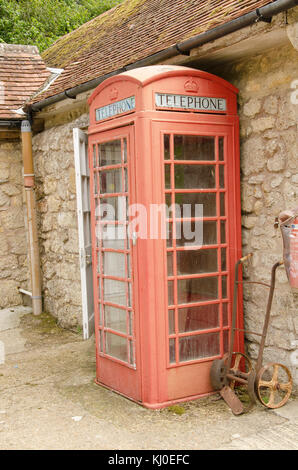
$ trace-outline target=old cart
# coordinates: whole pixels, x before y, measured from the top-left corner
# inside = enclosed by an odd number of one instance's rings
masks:
[[[229,346],[229,351],[224,355],[222,359],[217,359],[213,361],[210,372],[210,377],[213,388],[220,391],[220,395],[230,407],[235,415],[241,414],[249,410],[255,404],[257,398],[266,408],[278,408],[284,405],[289,398],[292,390],[292,379],[290,371],[285,365],[278,363],[269,363],[262,366],[264,349],[268,329],[275,284],[276,270],[284,262],[278,262],[273,265],[271,272],[271,281],[269,285],[262,282],[239,280],[239,267],[253,255],[249,254],[236,262],[235,269],[234,294],[233,304],[232,325]],[[269,292],[262,334],[252,331],[241,330],[247,333],[260,336],[261,338],[258,355],[255,367],[253,367],[250,359],[245,354],[238,352],[234,352],[233,349],[236,327],[237,304],[238,288],[239,284],[246,282],[263,285],[269,288]],[[234,390],[236,384],[244,385],[247,389],[249,398],[249,402],[246,407],[236,394]]]

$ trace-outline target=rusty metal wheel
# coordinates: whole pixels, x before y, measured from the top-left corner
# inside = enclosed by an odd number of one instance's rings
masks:
[[[217,359],[213,361],[211,366],[210,373],[210,378],[211,384],[214,390],[221,390],[226,384],[227,386],[226,369],[225,363],[227,356],[228,355],[224,355],[222,359]]]
[[[236,374],[240,372],[242,377],[244,377],[248,379],[249,375],[253,369],[251,361],[248,356],[240,352],[233,352],[232,357],[231,366],[229,370],[231,372]],[[231,389],[234,389],[237,382],[237,378],[234,379],[236,380],[229,380],[229,385]]]
[[[268,363],[260,370],[256,379],[256,392],[259,400],[266,408],[275,409],[281,407],[287,402],[291,394],[293,381],[291,374],[288,368],[282,364],[276,363]]]

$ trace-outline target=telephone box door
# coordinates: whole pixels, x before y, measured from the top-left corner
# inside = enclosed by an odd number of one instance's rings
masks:
[[[166,342],[161,347],[166,350],[166,367],[161,372],[168,395],[162,398],[169,400],[208,393],[212,391],[209,376],[210,367],[213,359],[220,357],[227,351],[231,316],[232,269],[240,253],[240,233],[235,228],[241,225],[235,221],[239,216],[240,193],[238,177],[239,172],[235,141],[237,137],[238,122],[236,117],[202,116],[200,122],[154,123],[152,139],[161,155],[161,170],[162,192],[160,196],[160,203],[164,202],[168,208],[167,215],[168,236],[163,248],[165,255],[161,275],[166,281],[164,288],[167,293],[163,319],[160,311],[160,331],[165,331],[165,336],[161,335],[161,341]],[[242,349],[238,334],[235,347]]]
[[[134,275],[134,270],[136,262],[136,254],[132,239],[128,237],[128,208],[135,200],[134,151],[134,138],[133,125],[94,134],[89,138],[89,153],[91,173],[92,240],[93,250],[93,278],[95,298],[96,357],[97,361],[97,382],[138,401],[141,395],[138,377],[139,373],[138,366],[139,361],[138,352],[138,346],[136,342],[138,324],[138,320],[135,316],[137,299],[135,294]]]

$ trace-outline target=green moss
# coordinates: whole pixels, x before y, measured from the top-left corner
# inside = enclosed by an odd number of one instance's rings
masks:
[[[75,61],[81,58],[84,53],[92,49],[93,45],[98,45],[100,49],[100,39],[112,30],[116,30],[135,14],[137,13],[146,0],[126,0],[118,6],[106,12],[92,20],[86,23],[74,31],[57,40],[53,45],[42,54],[43,58],[48,65],[63,68]]]
[[[186,411],[184,407],[179,405],[174,405],[167,407],[167,411],[178,415],[183,415]]]

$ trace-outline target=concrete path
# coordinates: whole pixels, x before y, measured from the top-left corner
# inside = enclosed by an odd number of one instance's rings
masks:
[[[259,405],[247,414],[235,417],[223,401],[214,396],[158,411],[148,410],[112,392],[94,384],[95,370],[94,340],[82,341],[80,332],[71,332],[58,328],[52,318],[45,315],[34,317],[28,312],[16,325],[22,340],[23,350],[6,355],[4,364],[0,365],[0,449],[101,449],[116,450],[175,449],[179,450],[202,449],[208,450],[219,449],[298,449],[298,399],[293,398],[282,408],[276,411],[268,410]]]

